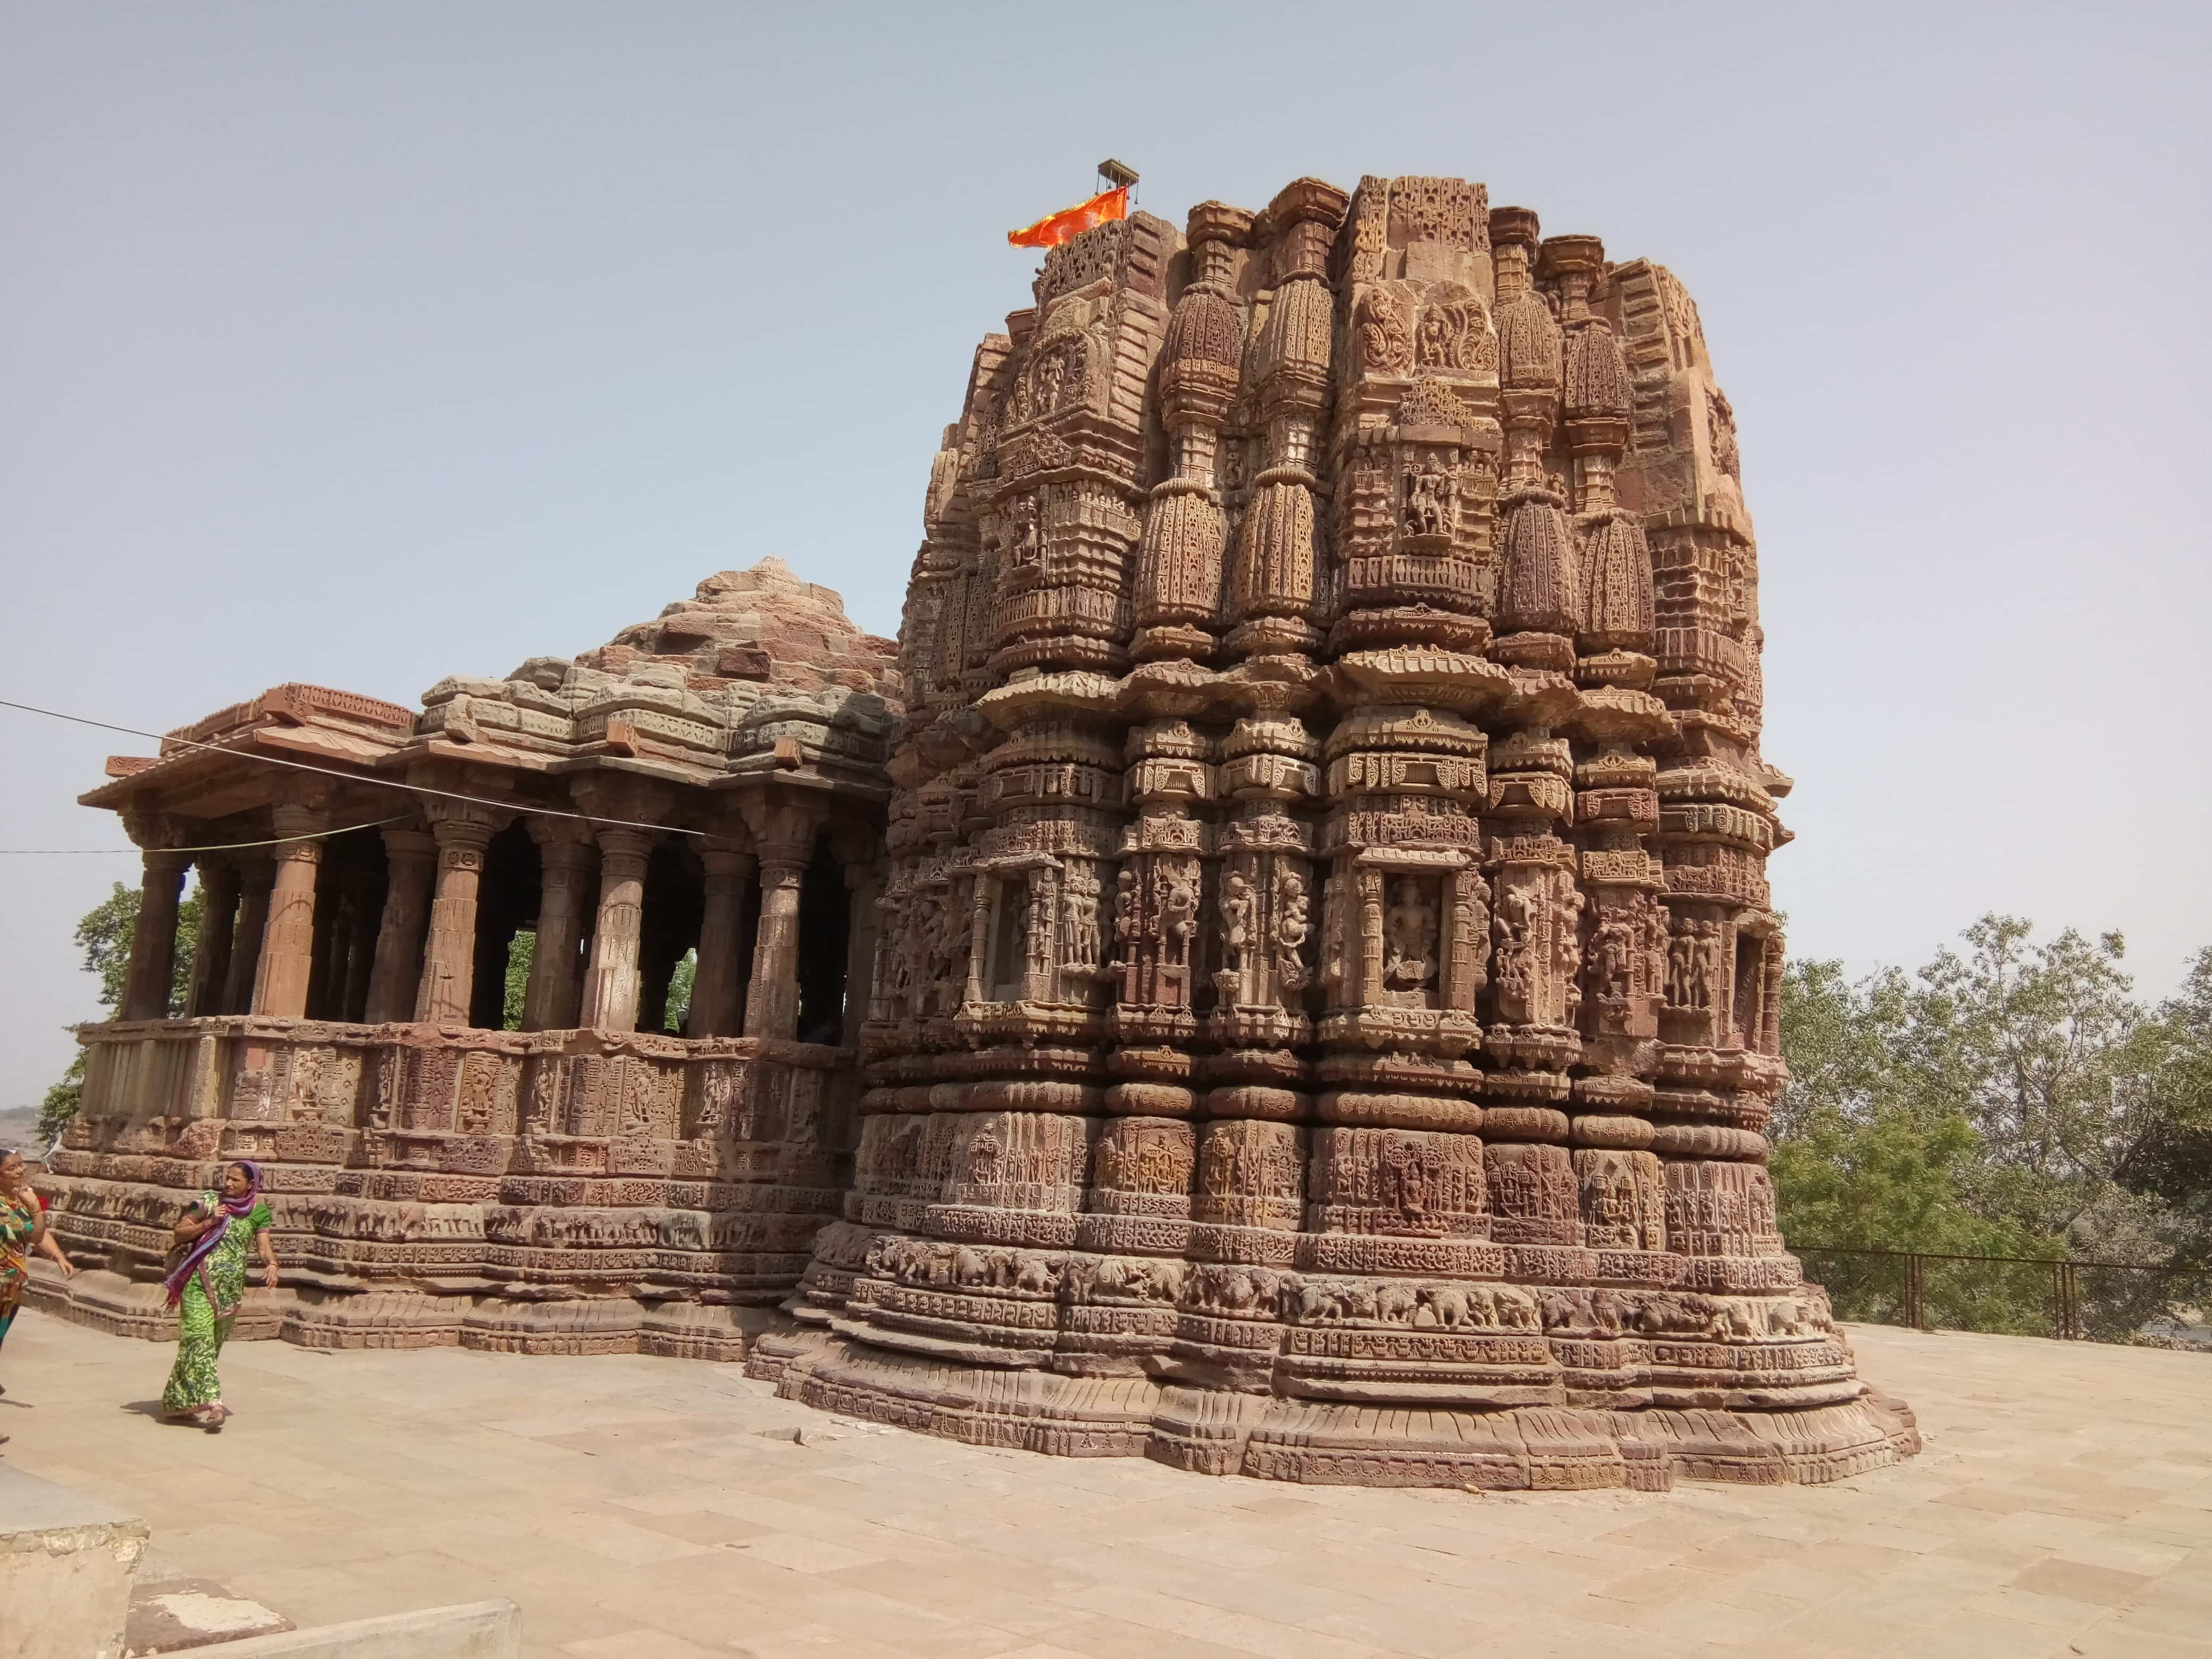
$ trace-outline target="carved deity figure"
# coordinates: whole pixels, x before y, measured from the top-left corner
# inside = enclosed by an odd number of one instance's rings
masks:
[[[997,1179],[1000,1167],[1000,1147],[995,1133],[987,1126],[975,1138],[970,1145],[968,1161],[968,1176],[972,1184],[990,1185]]]
[[[1637,931],[1628,916],[1609,914],[1600,924],[1593,945],[1593,979],[1595,995],[1601,1000],[1624,1000],[1631,994]]]
[[[1693,963],[1696,952],[1693,921],[1684,921],[1669,939],[1667,983],[1667,999],[1669,1004],[1677,1006],[1691,1006],[1692,986],[1695,972]]]
[[[1310,931],[1310,902],[1304,882],[1295,872],[1283,871],[1276,880],[1277,910],[1273,943],[1278,989],[1284,994],[1285,1007],[1295,1007],[1294,994],[1303,990],[1309,980],[1302,953]]]
[[[1188,964],[1198,903],[1197,883],[1188,874],[1171,875],[1162,873],[1160,911],[1164,924],[1170,962],[1182,965]]]
[[[1387,289],[1370,289],[1359,303],[1355,324],[1363,367],[1370,373],[1398,374],[1410,367],[1412,343],[1399,302]]]
[[[1433,301],[1425,308],[1416,330],[1416,367],[1466,370],[1479,366],[1474,343],[1480,326],[1476,302],[1468,298]]]
[[[1433,456],[1422,468],[1407,472],[1404,525],[1407,535],[1429,537],[1449,536],[1452,527],[1455,488],[1453,476]]]
[[[1055,352],[1044,358],[1039,368],[1039,407],[1041,411],[1048,411],[1058,407],[1066,369],[1064,360]]]
[[[1419,879],[1403,876],[1394,884],[1385,926],[1385,982],[1395,990],[1413,990],[1426,985],[1434,978],[1438,911]]]
[[[1499,1017],[1510,1023],[1526,1023],[1534,1018],[1536,932],[1539,916],[1535,896],[1524,887],[1500,884],[1496,906],[1498,996]]]
[[[1697,975],[1694,983],[1700,1007],[1717,1006],[1720,990],[1723,983],[1722,925],[1717,921],[1707,921],[1698,924],[1699,940]]]
[[[1115,897],[1114,926],[1117,960],[1126,964],[1132,961],[1139,925],[1140,898],[1136,872],[1125,867],[1118,874]]]
[[[1035,564],[1041,559],[1042,547],[1037,505],[1034,495],[1018,496],[1013,505],[1014,531],[1012,544],[1012,562],[1017,566]]]
[[[1565,895],[1554,942],[1554,961],[1564,985],[1566,1023],[1572,1025],[1578,1017],[1582,998],[1579,971],[1583,949],[1579,936],[1580,919],[1587,903],[1584,896],[1578,890],[1570,887]]]
[[[1255,902],[1250,885],[1243,874],[1232,872],[1224,879],[1220,905],[1224,928],[1223,945],[1224,969],[1238,975],[1243,972],[1253,939]]]
[[[1097,968],[1102,944],[1098,916],[1099,884],[1096,873],[1085,866],[1076,866],[1066,872],[1060,908],[1064,966],[1087,974]]]
[[[1682,922],[1670,943],[1668,999],[1674,1006],[1705,1009],[1714,1006],[1715,990],[1720,976],[1721,928],[1717,921],[1692,920]]]
[[[1732,477],[1740,478],[1741,468],[1739,447],[1732,407],[1725,396],[1716,387],[1711,390],[1711,439],[1714,465],[1722,471]]]
[[[1635,913],[1635,945],[1638,963],[1636,990],[1645,994],[1663,992],[1667,974],[1668,943],[1666,909],[1647,893],[1639,896]]]

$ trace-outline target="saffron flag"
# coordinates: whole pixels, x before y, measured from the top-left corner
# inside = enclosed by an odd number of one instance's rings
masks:
[[[1048,248],[1056,246],[1102,223],[1127,218],[1128,188],[1125,185],[1099,194],[1081,204],[1050,215],[1025,228],[1007,233],[1008,242],[1018,246]]]

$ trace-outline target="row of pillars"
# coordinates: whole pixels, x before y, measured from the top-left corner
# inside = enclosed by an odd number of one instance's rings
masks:
[[[227,1012],[295,1018],[306,1016],[315,972],[316,909],[324,822],[313,808],[277,806],[274,856],[244,866],[177,848],[145,848],[141,897],[120,1017],[129,1021],[167,1018],[174,970],[179,907],[185,873],[198,862],[204,899],[201,939],[183,1012],[189,1018]],[[532,817],[542,870],[536,940],[520,1021],[525,1030],[634,1030],[639,1012],[645,884],[654,836],[635,829],[593,827],[571,818]],[[383,830],[389,878],[372,950],[353,951],[353,971],[368,971],[363,1021],[468,1024],[475,981],[479,887],[498,815],[485,807],[426,802],[430,830]],[[800,896],[818,819],[786,817],[787,835],[750,852],[710,836],[703,843],[704,900],[687,1036],[738,1036],[765,1037],[796,1037],[799,1009]],[[881,872],[872,862],[845,866],[849,908],[845,988],[866,986],[873,954]],[[741,984],[738,959],[744,897],[757,878],[760,905],[749,981]],[[588,963],[580,968],[593,852],[599,879]]]

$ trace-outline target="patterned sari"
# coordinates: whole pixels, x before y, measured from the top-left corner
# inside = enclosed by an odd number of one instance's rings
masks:
[[[20,1199],[0,1190],[0,1342],[3,1340],[20,1308],[29,1281],[28,1261],[40,1214],[40,1200],[27,1190]]]
[[[179,1340],[178,1353],[161,1401],[165,1413],[179,1414],[218,1403],[222,1395],[216,1361],[245,1294],[249,1255],[257,1235],[272,1224],[273,1215],[266,1200],[256,1200],[246,1213],[232,1216],[212,1249],[192,1266],[179,1296]],[[196,1206],[204,1214],[219,1215],[225,1206],[216,1193],[202,1193]]]

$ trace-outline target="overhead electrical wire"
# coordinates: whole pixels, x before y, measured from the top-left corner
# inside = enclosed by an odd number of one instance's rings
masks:
[[[208,744],[103,721],[0,697],[1,707],[92,727],[252,762],[331,776],[351,783],[397,789],[416,796],[429,795],[545,817],[570,819],[597,826],[635,829],[702,837],[711,832],[678,826],[608,817],[404,782],[246,750],[218,744]],[[94,849],[0,849],[0,854],[47,855],[133,851],[137,848],[101,848]],[[313,839],[347,832],[331,830],[308,836],[276,838],[286,841]],[[234,843],[238,847],[276,844],[271,842]],[[180,852],[226,849],[183,848]],[[377,827],[364,823],[354,829]]]
[[[163,849],[190,854],[253,848],[318,840],[404,822],[411,814],[401,814],[392,817],[300,835],[239,842],[188,846]],[[37,849],[0,848],[0,855],[64,855],[137,853],[140,849],[134,846],[118,848],[56,848]]]

